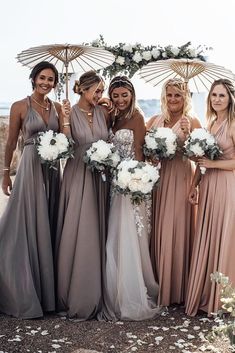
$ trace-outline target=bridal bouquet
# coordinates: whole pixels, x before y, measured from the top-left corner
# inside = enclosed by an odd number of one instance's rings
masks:
[[[114,169],[120,161],[120,157],[119,154],[116,149],[112,143],[108,143],[103,140],[99,140],[96,142],[92,143],[91,147],[87,150],[83,158],[84,161],[92,171],[97,170],[101,172],[102,178],[105,182],[106,179],[104,171],[108,166],[112,171],[113,167]]]
[[[152,129],[146,134],[145,139],[145,143],[143,147],[144,156],[151,157],[156,160],[166,159],[164,158],[172,159],[174,156],[176,152],[177,144],[177,138],[176,134],[171,130],[173,129],[162,127],[158,127],[160,128],[154,128]]]
[[[45,163],[49,165],[50,168],[57,169],[56,164],[59,159],[73,158],[73,143],[72,139],[67,138],[66,134],[56,132],[49,130],[45,132],[39,132],[34,142],[36,146],[37,151],[41,161],[41,163]]]
[[[136,160],[131,159],[127,160],[124,160],[118,165],[115,173],[113,182],[115,191],[125,195],[130,195],[133,204],[140,204],[143,200],[148,198],[153,188],[156,184],[159,179],[159,173],[157,168],[147,163],[138,161]]]
[[[197,128],[192,131],[187,139],[184,144],[184,154],[189,157],[189,158],[194,156],[197,157],[202,157],[204,156],[212,160],[213,160],[219,157],[222,153],[213,135],[210,134],[206,129],[202,128]],[[205,175],[206,169],[205,167],[200,167],[201,173]]]

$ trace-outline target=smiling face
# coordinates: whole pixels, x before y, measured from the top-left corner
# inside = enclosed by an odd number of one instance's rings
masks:
[[[113,102],[115,106],[119,111],[123,111],[129,108],[131,104],[132,100],[132,93],[127,88],[123,87],[116,87],[118,88],[114,88],[111,93],[111,99]]]
[[[228,109],[229,103],[229,95],[226,89],[223,84],[219,84],[215,86],[211,92],[210,96],[210,100],[212,108],[213,108],[216,113],[220,113],[225,111]]]
[[[180,93],[178,89],[173,86],[168,86],[166,89],[166,101],[168,110],[173,113],[182,112],[183,112],[184,104],[184,98],[182,94]]]
[[[83,92],[82,96],[87,102],[88,104],[93,106],[98,104],[98,102],[102,97],[104,90],[104,85],[103,81],[98,82],[100,83],[96,83],[94,84]]]
[[[54,70],[47,68],[49,69],[44,69],[41,71],[39,73],[35,78],[34,85],[34,91],[38,93],[38,94],[42,94],[44,95],[49,93],[55,86],[55,75],[53,71]]]

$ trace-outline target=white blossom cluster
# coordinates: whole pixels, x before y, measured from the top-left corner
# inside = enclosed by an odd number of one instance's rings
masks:
[[[217,143],[215,138],[210,132],[203,128],[197,128],[192,131],[187,139],[184,144],[184,152],[186,156],[191,157],[202,157],[204,156],[212,160],[218,158],[222,153]],[[201,167],[201,173],[204,174],[206,170],[204,167]]]
[[[235,315],[235,289],[231,282],[230,283],[229,277],[220,272],[215,272],[210,275],[211,281],[216,283],[216,284],[220,286],[220,300],[222,304],[222,310],[229,314],[233,319],[233,322],[229,321],[226,323],[223,322],[223,320],[219,320],[219,326],[217,326],[213,327],[213,333],[216,335],[220,335],[222,334],[226,336],[230,339],[231,344],[235,345],[234,344],[235,328],[235,323],[234,319]]]
[[[117,167],[116,173],[114,177],[114,189],[119,192],[125,195],[130,195],[132,202],[137,204],[144,200],[146,196],[150,194],[153,188],[159,180],[159,172],[157,168],[147,163],[131,159],[126,160],[122,160]]]
[[[143,147],[143,151],[145,155],[146,156],[150,157],[156,160],[160,160],[165,158],[169,158],[169,159],[173,158],[176,152],[177,148],[177,136],[172,130],[172,129],[164,127],[160,127],[158,128],[154,128],[152,129],[146,134],[145,139],[145,143]]]
[[[49,130],[45,132],[39,132],[37,137],[34,141],[37,149],[38,154],[42,163],[49,163],[53,168],[53,164],[58,160],[62,158],[66,158],[73,157],[72,150],[72,142],[67,138],[65,134],[61,133],[57,133],[52,130]]]
[[[111,78],[119,73],[123,73],[127,75],[131,78],[141,67],[151,62],[159,60],[172,59],[188,58],[189,59],[197,59],[205,61],[205,57],[204,52],[212,48],[205,48],[201,46],[195,48],[191,46],[191,42],[187,42],[186,44],[180,46],[176,46],[170,45],[163,47],[159,45],[154,45],[144,46],[140,43],[130,44],[124,43],[120,43],[114,46],[107,45],[104,40],[103,36],[99,36],[101,37],[93,41],[92,41],[91,45],[97,47],[102,47],[109,51],[113,53],[115,57],[115,62],[103,71],[103,75]]]
[[[85,154],[83,159],[86,164],[93,170],[95,169],[101,171],[105,171],[106,167],[115,168],[120,161],[120,157],[118,152],[112,143],[107,143],[107,142],[103,140],[99,140],[96,142],[92,143],[91,147],[87,150]]]

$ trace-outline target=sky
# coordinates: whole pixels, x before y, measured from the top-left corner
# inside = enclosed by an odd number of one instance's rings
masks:
[[[235,0],[192,0],[95,0],[22,0],[18,1],[10,0],[1,0],[0,36],[1,40],[0,69],[0,102],[13,102],[31,94],[31,85],[28,77],[31,70],[16,61],[16,57],[22,50],[41,45],[60,43],[81,44],[85,42],[90,42],[98,38],[100,34],[104,36],[105,41],[110,45],[114,45],[120,42],[131,44],[139,42],[145,45],[158,45],[165,46],[169,44],[176,46],[191,41],[192,46],[204,45],[213,48],[209,55],[209,61],[227,68],[235,72]],[[140,80],[135,80],[135,85],[138,98],[158,98],[160,89],[154,88]]]

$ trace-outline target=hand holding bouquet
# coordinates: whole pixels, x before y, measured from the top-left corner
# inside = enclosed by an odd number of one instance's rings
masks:
[[[131,159],[127,160],[123,160],[118,166],[115,173],[113,182],[115,191],[125,195],[130,195],[133,204],[139,204],[145,199],[149,196],[153,188],[156,184],[159,179],[159,172],[157,168],[147,163],[138,161],[136,160]]]
[[[217,158],[222,155],[222,152],[219,147],[213,135],[209,133],[206,129],[202,128],[197,128],[192,131],[188,138],[185,142],[184,147],[184,154],[190,158],[191,157],[202,157],[204,156],[211,160],[213,160]],[[206,171],[206,167],[200,167],[201,172],[203,175]]]
[[[176,134],[171,130],[173,129],[162,127],[158,127],[160,128],[154,128],[152,129],[146,134],[145,139],[145,143],[143,147],[143,151],[145,156],[153,158],[154,160],[171,159],[173,158],[176,152],[177,145],[176,140],[177,142],[177,138]]]
[[[67,138],[66,134],[54,132],[53,130],[49,130],[44,132],[39,132],[36,139],[34,141],[39,156],[42,164],[47,163],[50,168],[57,169],[55,165],[58,160],[62,158],[73,158],[73,143],[72,139]]]
[[[91,147],[87,150],[83,158],[84,161],[92,171],[97,170],[101,172],[102,177],[104,181],[106,180],[104,172],[107,167],[111,168],[111,169],[115,168],[120,161],[120,157],[119,154],[116,149],[112,143],[108,143],[103,140],[99,140],[99,141],[92,143]]]

